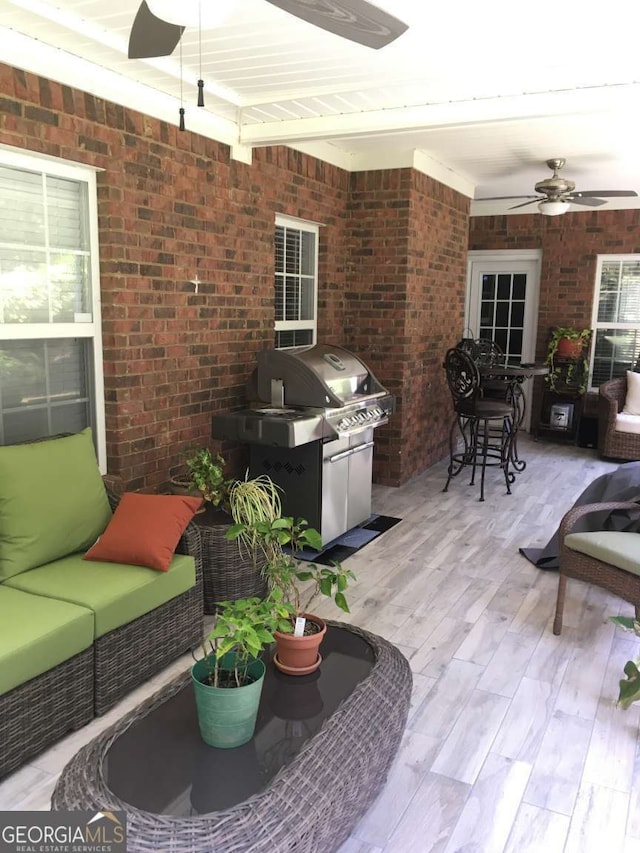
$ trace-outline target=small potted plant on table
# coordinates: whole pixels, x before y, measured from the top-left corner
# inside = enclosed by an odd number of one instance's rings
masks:
[[[201,736],[208,745],[220,748],[233,748],[248,742],[253,737],[266,666],[258,655],[274,641],[274,632],[282,618],[288,614],[276,601],[252,597],[220,603],[213,628],[203,642],[202,657],[196,660],[191,671]]]
[[[318,669],[322,659],[318,649],[327,630],[323,619],[309,612],[312,603],[319,594],[332,598],[335,604],[345,612],[350,612],[344,593],[349,583],[355,576],[351,570],[345,568],[337,561],[331,566],[318,565],[312,562],[304,562],[296,555],[305,548],[321,551],[322,542],[318,531],[309,527],[304,519],[289,517],[280,517],[270,521],[258,521],[249,530],[247,525],[236,524],[226,533],[229,539],[250,535],[261,544],[266,556],[265,573],[270,591],[270,598],[278,608],[278,626],[274,633],[277,646],[274,663],[282,672],[292,675],[306,675]],[[312,586],[303,594],[300,585],[310,582]]]

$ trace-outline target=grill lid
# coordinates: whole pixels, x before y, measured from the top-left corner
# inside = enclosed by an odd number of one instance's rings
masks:
[[[342,347],[318,344],[311,347],[303,347],[286,350],[265,350],[257,353],[256,388],[259,399],[266,402],[272,401],[273,382],[281,382],[284,389],[284,405],[338,408],[365,398],[386,394],[386,390],[358,357]]]

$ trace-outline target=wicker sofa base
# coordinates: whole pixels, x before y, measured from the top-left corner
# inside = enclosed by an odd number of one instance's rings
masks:
[[[11,772],[73,730],[80,728],[93,718],[93,691],[94,685],[93,646],[48,671],[0,696],[0,777]]]
[[[154,675],[183,653],[198,645],[202,641],[203,625],[202,560],[200,534],[195,525],[190,523],[182,535],[176,551],[193,557],[195,562],[196,580],[195,586],[152,611],[94,641],[95,678],[95,715],[102,715],[139,684]]]
[[[202,639],[203,620],[201,544],[199,530],[190,522],[181,537],[175,552],[193,556],[195,567],[195,586],[154,610],[94,641],[92,647],[33,679],[0,696],[0,777],[12,771],[70,731],[81,727],[108,710],[136,686],[159,671],[181,654],[197,645]],[[116,509],[120,497],[107,488],[107,496],[112,510]]]
[[[186,819],[143,812],[118,799],[108,788],[103,772],[104,757],[114,738],[182,688],[191,676],[186,672],[86,745],[63,770],[52,797],[53,809],[124,810],[127,815],[127,848],[130,853],[149,853],[160,850],[173,853],[240,853],[244,851],[255,853],[331,853],[341,845],[380,792],[399,745],[407,719],[412,682],[409,665],[399,651],[386,640],[352,626],[339,625],[362,636],[374,650],[375,662],[371,671],[289,764],[282,768],[265,790],[228,809]]]
[[[165,604],[129,623],[97,639],[94,644],[95,678],[95,715],[102,715],[139,684],[160,671],[177,657],[200,643],[203,635],[202,612],[202,587],[198,584]]]

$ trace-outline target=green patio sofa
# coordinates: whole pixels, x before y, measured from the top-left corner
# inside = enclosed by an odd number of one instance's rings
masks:
[[[167,572],[140,565],[82,559],[111,522],[118,498],[108,492],[98,469],[90,429],[78,434],[27,444],[0,447],[0,777],[8,774],[71,730],[79,728],[117,703],[124,695],[201,641],[203,609],[202,576],[199,529],[189,522],[173,554],[173,545],[167,556]]]

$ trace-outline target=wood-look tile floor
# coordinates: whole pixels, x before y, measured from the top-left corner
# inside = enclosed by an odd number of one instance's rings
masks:
[[[478,502],[479,491],[461,474],[443,495],[446,467],[443,461],[400,489],[374,487],[374,511],[404,518],[402,522],[348,560],[358,579],[350,589],[351,621],[396,643],[410,661],[414,679],[412,708],[402,746],[381,795],[339,853],[452,853],[456,851],[487,853],[601,853],[605,850],[640,853],[640,706],[624,712],[614,705],[624,661],[640,652],[637,640],[614,628],[607,616],[632,612],[629,605],[597,588],[569,580],[563,634],[555,638],[551,630],[558,574],[537,569],[517,552],[520,546],[544,545],[575,498],[595,477],[617,466],[598,459],[595,451],[547,442],[535,442],[525,435],[521,440],[521,456],[529,462],[508,496],[496,470],[488,473],[485,503]],[[0,783],[0,810],[48,809],[51,791],[64,764],[82,744],[190,664],[186,656],[134,692],[107,715],[75,733]],[[315,610],[326,616],[344,618],[328,601]]]

